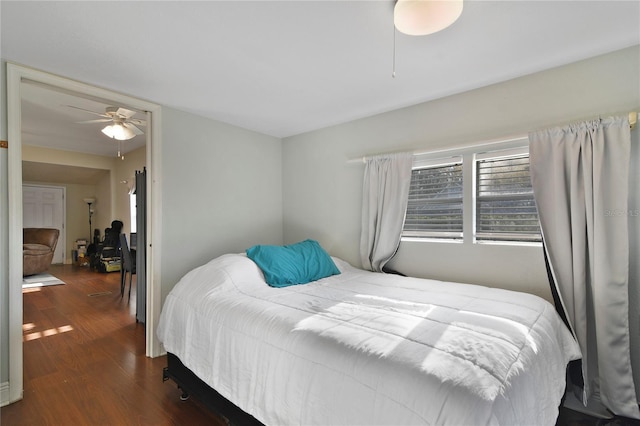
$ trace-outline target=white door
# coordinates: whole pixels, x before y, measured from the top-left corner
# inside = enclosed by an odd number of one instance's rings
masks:
[[[65,187],[23,185],[23,227],[28,228],[54,228],[59,229],[60,233],[52,263],[56,264],[65,263],[65,225],[65,216],[64,201]]]

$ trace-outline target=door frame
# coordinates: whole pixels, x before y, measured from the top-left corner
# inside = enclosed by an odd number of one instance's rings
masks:
[[[12,63],[7,63],[7,121],[9,146],[8,153],[8,233],[9,251],[8,256],[9,316],[9,383],[8,389],[9,403],[22,399],[24,378],[23,373],[23,356],[22,333],[23,311],[22,288],[22,160],[21,115],[21,89],[22,81],[31,81],[51,86],[62,90],[105,99],[148,112],[147,116],[153,119],[147,125],[147,188],[148,203],[147,216],[148,235],[146,248],[147,254],[147,279],[146,356],[153,357],[161,355],[161,346],[155,334],[161,309],[161,271],[160,267],[161,251],[161,154],[162,150],[161,117],[161,106],[153,103],[42,71]]]
[[[62,226],[60,230],[60,235],[57,243],[56,250],[61,250],[57,247],[61,247],[62,257],[62,264],[65,264],[67,259],[66,252],[66,233],[67,229],[66,224],[66,187],[58,185],[49,185],[43,184],[25,183],[23,181],[23,191],[25,186],[39,188],[50,189],[54,189],[61,190],[62,196]],[[54,262],[55,260],[55,254],[54,256]],[[23,206],[24,208],[24,201]]]

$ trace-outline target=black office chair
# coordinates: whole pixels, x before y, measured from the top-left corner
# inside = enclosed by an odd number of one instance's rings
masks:
[[[90,245],[87,250],[90,255],[90,265],[92,269],[95,269],[101,272],[110,272],[114,269],[108,269],[107,266],[112,264],[115,262],[121,262],[120,255],[120,246],[119,237],[123,226],[123,222],[118,220],[111,221],[111,228],[106,228],[105,233],[104,240],[95,244]]]
[[[125,288],[126,280],[126,276],[129,272],[129,299],[131,294],[132,278],[133,274],[136,274],[136,267],[135,260],[132,255],[127,242],[126,235],[122,232],[119,237],[121,252],[121,298],[123,297]]]

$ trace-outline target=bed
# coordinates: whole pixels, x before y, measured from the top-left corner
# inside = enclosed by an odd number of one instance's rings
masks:
[[[265,282],[266,273],[247,254],[225,254],[187,273],[166,297],[157,333],[170,357],[166,375],[186,387],[185,370],[191,385],[222,397],[222,411],[237,410],[229,418],[243,424],[249,420],[268,425],[371,425],[375,424],[490,425],[554,425],[564,392],[567,362],[581,357],[578,346],[550,303],[534,295],[492,288],[362,271],[337,258],[331,258],[339,273],[302,285],[272,287]]]

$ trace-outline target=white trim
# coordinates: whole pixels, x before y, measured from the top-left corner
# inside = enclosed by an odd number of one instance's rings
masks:
[[[528,135],[519,135],[504,138],[430,151],[414,152],[413,170],[417,169],[449,165],[462,163],[463,171],[463,225],[462,238],[433,238],[402,235],[400,241],[449,242],[462,242],[466,244],[475,244],[480,243],[484,244],[525,245],[540,245],[539,242],[497,241],[484,240],[476,241],[476,196],[475,192],[476,184],[476,165],[479,160],[528,155],[529,151],[529,144]],[[359,162],[360,158],[347,161],[349,163]],[[369,157],[362,157],[363,162]]]
[[[446,240],[453,240],[462,241],[464,237],[464,184],[463,191],[460,198],[462,210],[462,224],[463,228],[459,232],[451,228],[444,230],[416,231],[417,230],[405,230],[407,217],[409,214],[409,208],[406,209],[405,220],[401,234],[401,241],[408,239],[422,239],[431,241]],[[411,180],[413,183],[414,171],[424,171],[431,170],[453,166],[460,166],[461,177],[464,183],[464,163],[462,155],[442,157],[433,157],[426,155],[415,155],[414,153],[413,158]],[[411,190],[408,201],[411,202]]]
[[[471,167],[472,171],[472,186],[471,203],[472,240],[473,244],[511,245],[519,245],[542,246],[542,241],[530,241],[479,239],[477,237],[477,218],[478,214],[477,207],[477,184],[477,171],[479,162],[485,160],[497,160],[505,158],[517,158],[529,156],[529,144],[528,137],[524,138],[511,140],[506,147],[494,150],[478,152],[472,155],[472,163]]]
[[[542,247],[542,242],[538,241],[524,241],[502,240],[475,240],[473,244],[484,245],[493,245],[516,246]]]
[[[401,242],[415,242],[419,243],[426,242],[448,243],[452,243],[461,244],[464,242],[462,238],[447,238],[425,237],[415,237],[401,236]]]
[[[22,227],[21,106],[21,82],[26,79],[78,93],[109,100],[149,112],[154,116],[150,129],[152,143],[147,143],[147,164],[150,182],[148,187],[149,211],[149,241],[147,252],[150,266],[147,276],[147,325],[146,329],[147,355],[154,356],[161,354],[160,345],[155,335],[160,308],[161,294],[159,260],[161,233],[159,218],[160,196],[154,197],[154,193],[159,193],[161,154],[161,109],[159,105],[122,94],[12,63],[7,63],[7,115],[8,139],[11,145],[8,151],[8,175],[9,259],[8,263],[9,273],[9,402],[21,400],[23,391],[22,313]],[[158,242],[152,245],[152,239]]]
[[[601,419],[613,419],[615,415],[611,412],[603,405],[599,394],[594,394],[588,399],[586,407],[582,401],[578,400],[575,395],[571,390],[566,390],[566,397],[563,406],[571,410]],[[595,424],[601,424],[599,422]]]
[[[524,142],[528,143],[528,135],[523,134],[496,139],[472,143],[439,149],[415,151],[413,153],[414,156],[423,156],[426,158],[434,158],[434,156],[447,157],[442,155],[443,154],[461,155],[470,151],[475,152],[484,148],[488,148],[494,146],[516,146]],[[354,164],[361,163],[365,163],[368,158],[373,157],[370,155],[347,160],[347,163]],[[495,148],[496,150],[502,148]]]
[[[412,170],[435,167],[439,167],[451,165],[462,164],[463,162],[463,155],[449,156],[451,157],[430,158],[424,155],[414,155]]]
[[[522,146],[497,150],[493,151],[488,151],[476,153],[474,156],[475,157],[474,161],[480,161],[488,159],[497,159],[513,157],[524,156],[528,156],[529,152],[529,147],[528,142],[523,142]]]
[[[20,89],[21,71],[17,68],[7,63],[7,116],[8,140],[11,144],[8,150],[8,192],[9,250],[8,257],[9,277],[8,281],[9,289],[8,317],[9,321],[9,403],[22,399],[23,391],[22,311],[22,290],[21,286],[23,262],[21,246],[22,240],[22,173],[21,120],[21,98]]]
[[[153,164],[153,168],[148,169],[146,176],[147,184],[147,210],[147,275],[146,340],[146,356],[151,357],[157,357],[163,355],[163,349],[156,335],[156,331],[159,321],[161,309],[161,270],[160,266],[161,252],[161,229],[162,217],[161,178],[162,174],[161,163],[162,144],[161,129],[161,109],[159,106],[155,111],[147,110],[147,121],[149,130],[147,134],[147,165]]]
[[[9,382],[3,382],[1,383],[0,384],[0,407],[4,407],[10,403],[9,394]]]
[[[504,149],[508,149],[512,147],[519,147],[525,144],[528,146],[528,135],[518,135],[509,137],[496,139],[488,141],[483,141],[447,148],[430,151],[415,152],[413,155],[434,158],[434,156],[438,156],[442,157],[445,153],[452,155],[462,155],[470,153],[483,153],[489,150],[494,151],[499,151]]]

